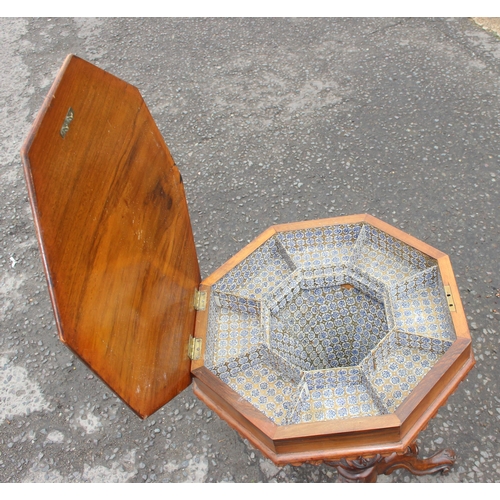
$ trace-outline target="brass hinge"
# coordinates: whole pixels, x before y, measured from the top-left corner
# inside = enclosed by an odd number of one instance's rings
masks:
[[[197,360],[201,357],[202,339],[200,338],[196,338],[191,336],[189,340],[188,349],[188,355],[191,360]]]
[[[204,311],[206,308],[207,297],[207,293],[208,292],[195,290],[194,302],[194,306],[195,310],[200,311]]]
[[[449,285],[445,285],[447,286],[444,286],[447,300],[450,312],[451,311],[456,311],[455,305],[452,293],[451,288]]]

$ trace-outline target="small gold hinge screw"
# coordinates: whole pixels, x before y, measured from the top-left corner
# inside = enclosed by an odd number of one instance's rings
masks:
[[[197,290],[195,291],[194,302],[194,306],[195,310],[199,311],[203,311],[206,309],[207,297],[207,292],[203,291],[199,291]]]
[[[444,286],[446,295],[447,301],[449,308],[450,311],[456,311],[455,305],[452,293],[451,288],[449,285],[445,285],[447,286]]]
[[[196,338],[191,336],[189,340],[188,351],[188,355],[191,360],[197,360],[201,357],[202,339],[200,338]]]

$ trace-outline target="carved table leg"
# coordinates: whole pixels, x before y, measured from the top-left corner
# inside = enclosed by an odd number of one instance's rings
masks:
[[[324,461],[325,464],[337,468],[340,481],[345,482],[376,482],[379,474],[384,474],[388,475],[398,468],[404,468],[416,475],[422,475],[431,474],[439,472],[443,473],[447,473],[456,460],[455,453],[451,449],[441,450],[429,458],[424,459],[418,457],[418,448],[416,443],[412,443],[403,454],[394,453],[387,456],[379,454],[369,458],[359,457],[356,459],[343,459],[336,461]]]

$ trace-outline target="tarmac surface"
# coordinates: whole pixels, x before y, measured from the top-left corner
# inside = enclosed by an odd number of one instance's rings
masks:
[[[469,322],[477,365],[417,439],[423,457],[447,446],[457,451],[457,462],[448,475],[415,477],[403,470],[379,478],[379,482],[500,482],[500,323],[500,192],[500,38],[468,19],[361,19],[0,19],[0,93],[1,97],[0,202],[0,482],[335,482],[338,473],[327,466],[276,467],[201,403],[189,388],[148,419],[140,420],[58,340],[18,152],[51,84],[67,53],[77,54],[139,88],[181,170],[187,194],[203,278],[272,224],[367,212],[386,221],[450,255]]]

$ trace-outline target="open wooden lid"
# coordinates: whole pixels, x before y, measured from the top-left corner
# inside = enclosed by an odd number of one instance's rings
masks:
[[[81,358],[142,418],[150,415],[189,385],[191,380],[188,341],[194,330],[195,314],[192,298],[201,280],[182,179],[163,139],[138,90],[127,83],[75,56],[68,55],[35,121],[21,152],[39,242],[60,337]]]

